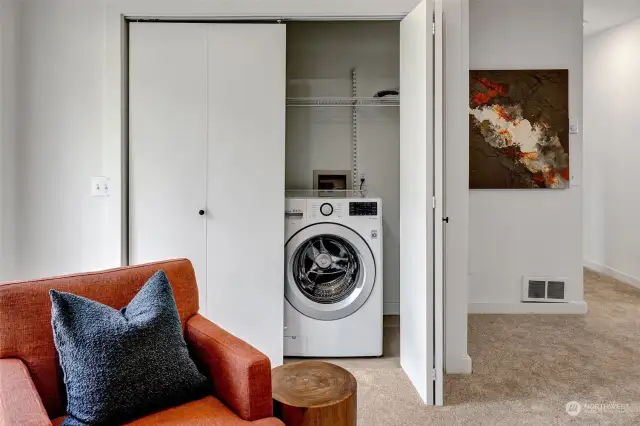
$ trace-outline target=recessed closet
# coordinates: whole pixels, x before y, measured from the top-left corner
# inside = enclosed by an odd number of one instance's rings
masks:
[[[400,186],[399,178],[400,150],[399,108],[400,98],[397,94],[400,76],[400,23],[396,21],[345,21],[339,22],[287,22],[287,80],[286,189],[314,189],[314,170],[337,171],[347,170],[351,172],[351,188],[357,189],[361,187],[382,198],[384,235],[384,294],[386,314],[399,314],[399,208]],[[359,106],[351,107],[355,101]]]
[[[343,184],[347,173],[350,187],[367,189],[382,198],[384,227],[384,293],[387,313],[399,315],[402,298],[401,346],[403,366],[425,400],[435,404],[436,390],[442,389],[442,305],[441,262],[436,221],[439,205],[433,203],[442,174],[434,165],[438,161],[437,132],[434,128],[437,73],[434,68],[434,2],[426,0],[401,21],[324,21],[275,19],[252,22],[129,22],[129,92],[129,186],[129,264],[175,257],[192,259],[199,284],[201,311],[213,321],[265,352],[276,366],[282,362],[284,282],[284,189],[312,189],[318,176],[324,176],[323,184]]]

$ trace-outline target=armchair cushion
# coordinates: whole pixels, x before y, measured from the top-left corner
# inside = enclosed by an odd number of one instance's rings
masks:
[[[211,395],[206,397],[183,405],[151,414],[126,424],[126,426],[242,426],[285,426],[281,421],[273,417],[250,422],[241,419],[227,407]],[[54,419],[53,426],[60,426],[66,417]]]
[[[127,306],[119,311],[97,302],[75,295],[51,290],[53,328],[55,345],[58,350],[68,397],[67,411],[69,415],[63,425],[118,424],[164,408],[171,407],[202,396],[209,388],[208,379],[199,372],[195,364],[190,358],[182,332],[180,319],[170,284],[164,272],[157,271]]]

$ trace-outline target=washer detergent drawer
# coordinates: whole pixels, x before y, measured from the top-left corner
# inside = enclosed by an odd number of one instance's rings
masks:
[[[307,351],[307,340],[306,336],[284,336],[284,346],[283,348],[285,356],[305,355]]]

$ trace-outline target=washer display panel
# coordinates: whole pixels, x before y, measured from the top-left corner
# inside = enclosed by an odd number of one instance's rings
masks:
[[[312,318],[323,320],[334,320],[343,318],[355,312],[365,303],[372,291],[375,280],[375,264],[372,252],[362,237],[348,227],[333,223],[323,223],[310,226],[299,231],[286,243],[286,269],[287,282],[285,286],[285,294],[287,299],[298,311]]]

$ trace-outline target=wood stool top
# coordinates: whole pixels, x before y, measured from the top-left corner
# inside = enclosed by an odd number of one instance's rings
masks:
[[[355,377],[348,371],[336,365],[324,362],[310,361],[296,363],[288,364],[275,368],[272,372],[273,399],[289,406],[305,408],[314,408],[338,404],[356,393],[357,385]]]

